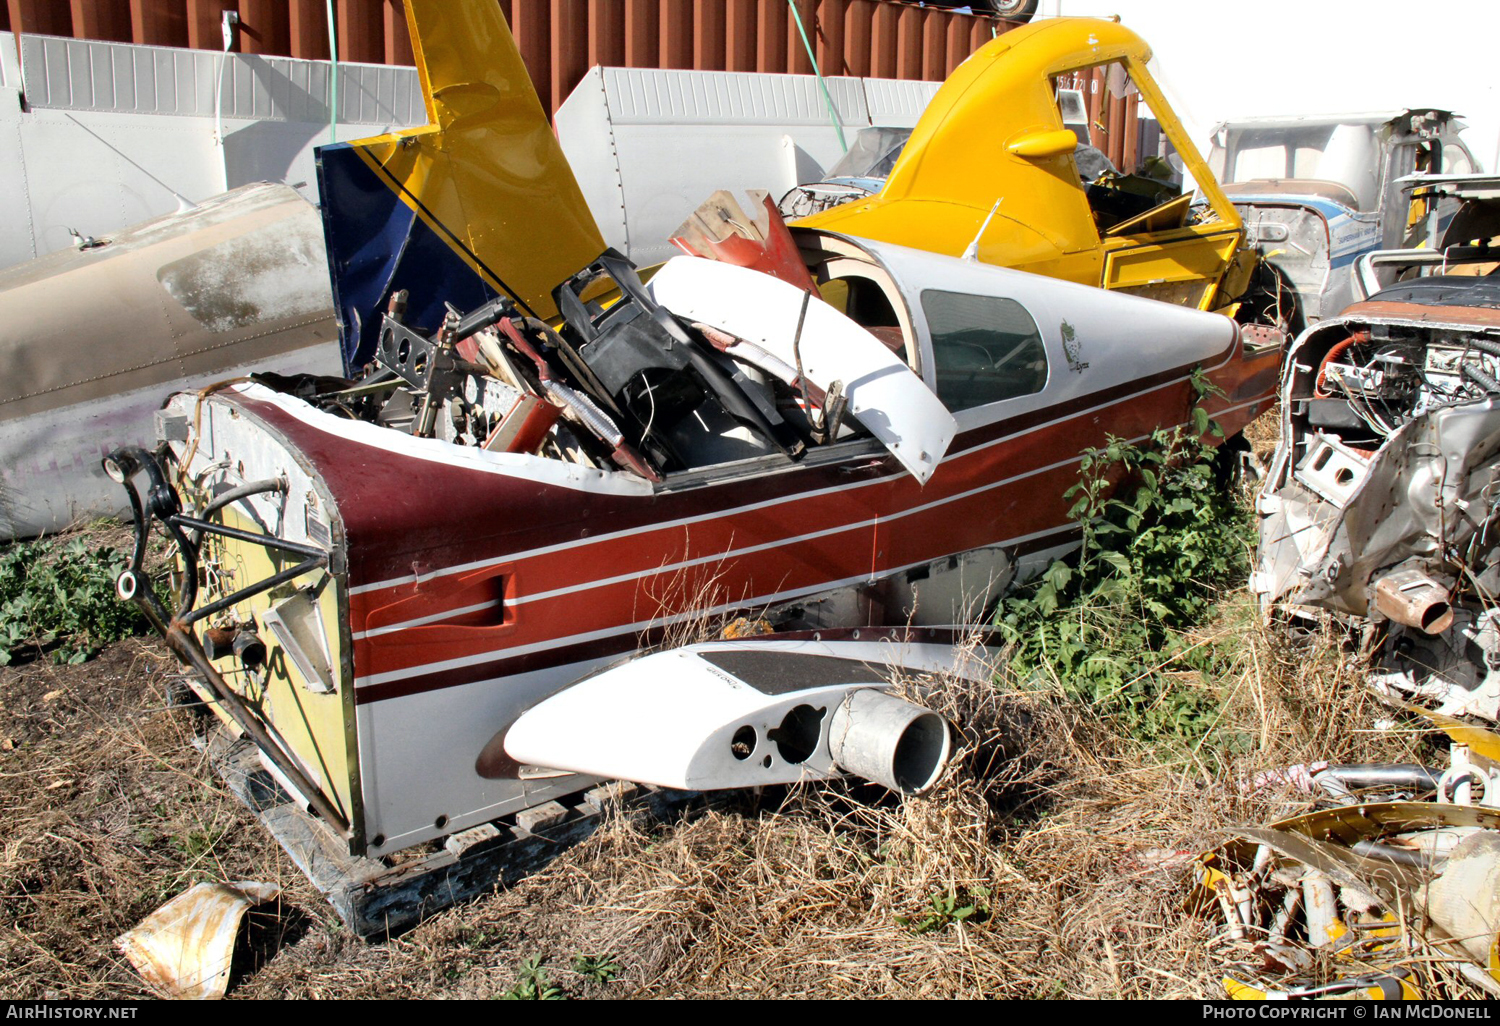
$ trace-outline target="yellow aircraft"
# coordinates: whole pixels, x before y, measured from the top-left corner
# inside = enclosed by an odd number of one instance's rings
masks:
[[[1138,35],[1112,20],[1049,19],[1000,35],[974,53],[946,80],[923,115],[878,193],[804,218],[797,224],[957,256],[972,247],[981,261],[1208,310],[1222,309],[1245,289],[1254,266],[1253,254],[1242,249],[1243,224],[1147,69],[1151,49]],[[1058,103],[1059,79],[1101,68],[1112,93],[1136,89],[1206,199],[1206,207],[1190,207],[1191,195],[1178,194],[1151,176],[1113,172],[1087,180],[1079,138],[1065,125]]]

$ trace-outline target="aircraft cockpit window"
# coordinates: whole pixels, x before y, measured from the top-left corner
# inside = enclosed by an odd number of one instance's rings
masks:
[[[1183,226],[1189,214],[1187,203],[1174,202],[1183,194],[1184,177],[1180,157],[1151,115],[1125,65],[1118,62],[1055,77],[1054,90],[1064,126],[1072,130],[1079,140],[1074,152],[1074,164],[1101,237],[1122,229],[1133,232],[1154,231]]]
[[[926,289],[920,297],[932,340],[938,398],[953,412],[1040,392],[1045,385],[1048,371],[1043,341],[1035,322],[1022,305],[1011,299]]]

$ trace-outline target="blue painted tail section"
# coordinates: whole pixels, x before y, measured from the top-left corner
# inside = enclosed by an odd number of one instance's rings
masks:
[[[354,145],[341,143],[318,148],[317,159],[324,237],[346,374],[353,375],[374,357],[382,317],[392,293],[408,290],[407,324],[430,333],[440,326],[448,302],[466,312],[496,296],[453,246],[417,214],[417,199],[400,195],[400,185],[370,166]]]

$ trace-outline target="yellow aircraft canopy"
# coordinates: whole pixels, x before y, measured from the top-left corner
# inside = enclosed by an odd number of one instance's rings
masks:
[[[947,78],[924,113],[880,192],[865,200],[848,203],[801,220],[797,224],[958,256],[972,243],[998,200],[1000,205],[977,245],[977,259],[1099,286],[1105,250],[1074,164],[1072,143],[1057,106],[1054,77],[1068,72],[1120,61],[1220,218],[1215,229],[1239,231],[1239,220],[1145,68],[1152,52],[1138,35],[1114,21],[1066,18],[1044,20],[1000,35],[975,52]]]

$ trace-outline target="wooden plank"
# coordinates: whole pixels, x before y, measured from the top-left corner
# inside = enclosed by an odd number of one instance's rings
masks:
[[[539,97],[548,97],[550,93],[550,0],[513,0],[511,12],[511,29],[518,50]]]
[[[653,68],[658,66],[660,51],[659,31],[660,9],[658,0],[625,0],[625,56],[626,66],[634,68]]]
[[[290,54],[290,25],[288,5],[282,0],[239,0],[240,25],[238,29],[240,53],[285,56]]]
[[[382,0],[337,0],[336,13],[337,20],[336,29],[339,61],[378,64],[383,62],[384,52]]]
[[[757,0],[727,0],[726,19],[726,59],[727,71],[756,71],[756,24]]]
[[[843,46],[843,61],[844,73],[852,76],[863,77],[872,75],[872,29],[877,6],[874,0],[848,0],[844,11]]]
[[[19,33],[28,33],[67,36],[73,35],[73,21],[70,0],[8,0],[7,7],[10,30]]]
[[[660,34],[660,44],[658,62],[661,68],[691,69],[695,66],[694,13],[693,0],[660,0],[659,12]]]
[[[726,65],[726,9],[724,0],[694,0],[693,57],[693,67],[698,70],[723,70]]]
[[[624,7],[616,0],[589,0],[587,16],[588,46],[588,62],[590,66],[617,67],[624,65]]]
[[[550,99],[549,115],[556,111],[588,70],[588,33],[586,0],[552,0],[551,9]]]
[[[787,24],[786,39],[787,58],[786,67],[789,72],[797,74],[812,74],[814,70],[812,57],[808,52],[807,45],[811,44],[816,47],[815,41],[817,0],[794,0],[796,12],[800,17],[803,29],[807,32],[807,40],[805,44],[796,19],[792,15],[792,8],[784,6],[783,10]]]
[[[404,66],[413,66],[415,62],[403,0],[384,0],[383,19],[383,27],[385,46],[385,63],[389,65]]]
[[[131,41],[137,44],[178,47],[188,46],[186,0],[130,0],[132,31]]]
[[[870,46],[871,56],[868,74],[874,78],[897,79],[898,47],[898,20],[901,12],[896,6],[882,3],[877,5],[872,18],[870,34]]]
[[[1134,93],[1126,98],[1124,107],[1123,152],[1124,163],[1119,166],[1120,170],[1129,173],[1133,172],[1141,165],[1139,106],[1139,95]]]
[[[948,25],[953,16],[944,11],[928,10],[925,14],[922,27],[923,43],[922,76],[927,81],[942,81],[946,76],[948,68],[947,57]]]
[[[845,39],[845,18],[846,0],[818,0],[815,13],[815,26],[810,26],[809,31],[815,33],[815,46],[820,70],[826,75],[831,76],[847,74],[844,51]]]
[[[129,0],[71,0],[72,33],[78,38],[110,41],[129,42],[132,36],[130,7]]]
[[[923,24],[926,12],[922,8],[912,7],[901,7],[899,15],[897,29],[897,48],[896,77],[905,80],[921,80],[923,76]]]
[[[784,73],[787,69],[786,35],[788,18],[784,0],[780,3],[762,3],[757,11],[756,38],[756,71],[763,73]]]

